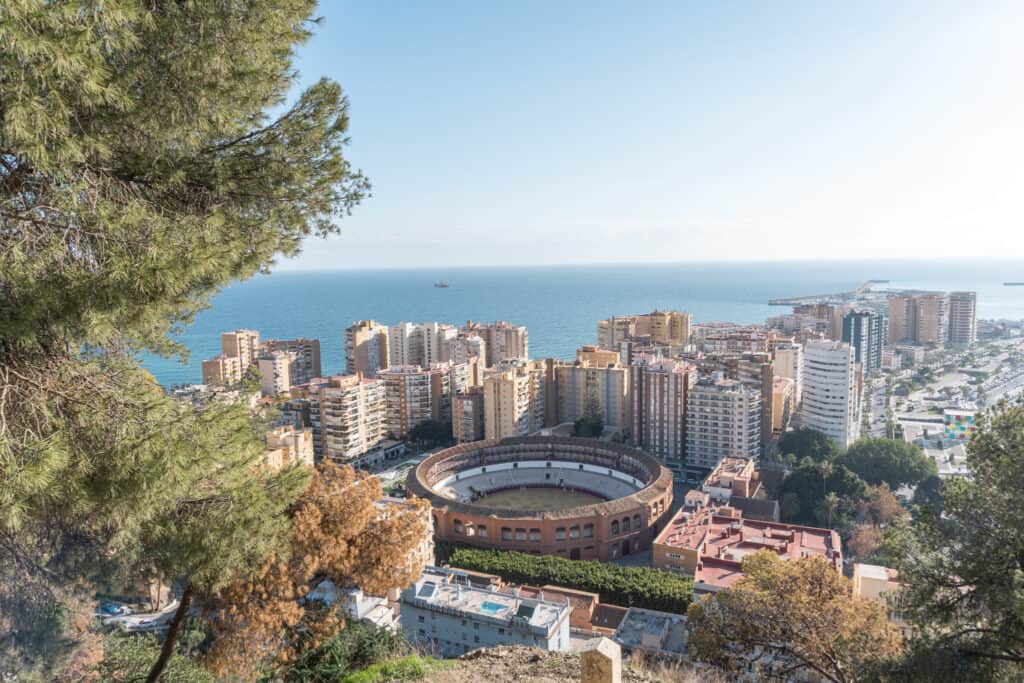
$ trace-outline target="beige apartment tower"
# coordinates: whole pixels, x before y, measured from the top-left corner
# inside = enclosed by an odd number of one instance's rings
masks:
[[[226,355],[239,358],[243,374],[256,360],[260,352],[260,337],[259,332],[254,330],[241,329],[236,331],[222,333],[221,338],[222,353]]]
[[[485,436],[488,440],[527,435],[544,427],[547,402],[546,364],[542,361],[515,364],[491,371],[484,376],[484,410]]]
[[[696,367],[684,362],[642,357],[630,369],[631,436],[636,444],[665,463],[672,470],[677,478],[683,478],[685,469],[686,434],[685,411],[688,392],[697,379]]]
[[[320,387],[315,392],[318,415],[322,456],[342,463],[350,461],[379,446],[385,438],[386,397],[384,383],[376,379],[369,379],[356,375],[345,375],[329,377],[329,385]]]
[[[363,320],[354,323],[345,330],[345,353],[347,373],[351,375],[359,374],[369,378],[376,377],[377,373],[389,366],[389,332],[388,327],[372,320]]]
[[[577,362],[573,364],[561,364],[554,367],[557,390],[558,422],[573,422],[586,414],[588,404],[595,403],[600,409],[604,426],[629,429],[630,402],[629,397],[630,382],[629,369],[616,364],[592,366],[585,362]]]
[[[484,388],[480,387],[471,387],[463,393],[458,393],[452,397],[452,425],[453,437],[456,443],[463,443],[481,440],[485,438],[484,408]]]
[[[311,339],[300,338],[291,340],[270,340],[264,343],[262,347],[263,351],[283,351],[292,353],[296,356],[292,367],[291,385],[307,383],[321,376],[321,367],[320,344],[319,339]]]

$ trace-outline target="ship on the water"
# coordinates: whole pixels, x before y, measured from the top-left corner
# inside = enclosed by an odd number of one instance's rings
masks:
[[[448,288],[450,284],[446,281],[439,281],[434,284],[434,287],[439,288]]]
[[[1024,281],[1011,281],[1009,282],[1003,282],[1004,286],[1024,286]]]

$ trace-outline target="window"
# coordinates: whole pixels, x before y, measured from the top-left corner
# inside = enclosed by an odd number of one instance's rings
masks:
[[[463,525],[461,521],[456,519],[454,522],[454,533],[462,535],[463,531]]]
[[[474,635],[474,643],[480,643],[480,638],[478,635]]]
[[[515,540],[520,541],[525,541],[527,538],[527,533],[525,529],[521,528],[517,528],[515,531]]]
[[[502,527],[501,532],[501,540],[512,540],[512,529],[507,527]]]
[[[639,514],[634,514],[632,520],[633,528],[639,530],[641,527],[641,519]]]
[[[468,625],[467,624],[467,620],[466,619],[462,619],[461,621],[461,625],[464,626]]]
[[[622,527],[623,533],[629,532],[631,527],[630,526],[630,519],[626,516],[622,521]]]
[[[518,463],[516,462],[517,463],[513,463],[513,469],[518,469]]]
[[[590,523],[584,525],[583,530],[583,538],[592,538],[594,534],[594,525]]]
[[[425,629],[418,629],[418,634],[421,636],[425,636],[426,634]]]
[[[478,537],[486,538],[488,535],[487,530],[487,526],[481,525],[476,527],[476,532]]]
[[[418,621],[419,623],[423,623],[425,622],[425,618],[424,615],[419,615],[418,617]]]
[[[552,463],[549,461],[546,462],[546,467],[549,468],[551,468],[552,467]]]
[[[580,538],[580,528],[577,526],[573,526],[569,528],[569,538],[574,540]]]
[[[474,628],[474,630],[479,630],[479,623],[474,622],[473,626]]]
[[[619,534],[619,523],[616,519],[616,521],[612,521],[611,526],[611,535],[615,536]]]
[[[499,628],[498,631],[499,635],[501,635],[505,634],[505,629],[503,628]]]
[[[556,529],[555,535],[556,541],[561,541],[565,540],[566,536],[566,530],[563,526]]]
[[[529,534],[529,540],[532,542],[541,542],[541,530],[538,528],[531,528]]]

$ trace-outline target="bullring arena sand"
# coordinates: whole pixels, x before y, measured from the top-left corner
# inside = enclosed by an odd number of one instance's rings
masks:
[[[603,502],[605,498],[581,491],[565,490],[555,487],[523,487],[514,489],[508,489],[484,495],[475,502],[476,505],[492,508],[515,510],[534,510],[538,511],[563,509]]]

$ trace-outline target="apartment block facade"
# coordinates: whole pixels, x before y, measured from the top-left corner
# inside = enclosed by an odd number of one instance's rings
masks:
[[[685,478],[686,462],[686,430],[685,411],[688,392],[697,379],[697,370],[691,364],[679,361],[645,357],[639,357],[630,368],[631,436],[636,444],[665,463],[677,478]]]
[[[557,389],[557,422],[572,422],[584,416],[590,403],[596,403],[606,427],[629,428],[630,402],[630,369],[617,364],[592,366],[586,362],[577,361],[576,363],[556,365],[554,369]]]
[[[870,375],[875,374],[881,371],[883,350],[888,338],[888,318],[874,311],[865,309],[855,309],[845,313],[842,319],[842,341],[851,345],[854,349],[856,362],[860,364],[865,374]]]
[[[369,378],[376,377],[377,373],[391,365],[389,358],[389,328],[373,320],[362,320],[353,323],[345,330],[345,344],[346,374],[353,375],[359,374]]]
[[[686,472],[710,472],[726,457],[759,459],[761,451],[761,392],[746,386],[738,380],[725,378],[718,372],[713,377],[700,379],[689,388],[686,400]]]
[[[976,292],[957,291],[949,293],[949,343],[955,346],[964,346],[972,344],[976,341],[977,332],[976,317]]]
[[[471,386],[465,391],[454,395],[452,399],[452,425],[453,437],[456,443],[463,443],[481,440],[485,438],[484,406],[484,388],[480,386]]]
[[[315,432],[314,436],[319,436],[319,456],[343,463],[351,462],[368,452],[381,446],[386,436],[386,397],[384,384],[381,380],[365,378],[357,375],[341,375],[328,378],[325,383],[314,388],[310,396],[310,420]]]
[[[304,384],[322,376],[320,346],[320,340],[314,339],[299,338],[291,340],[269,340],[263,343],[261,352],[274,351],[283,351],[293,353],[296,357],[291,369],[291,385]]]
[[[484,380],[484,414],[486,439],[500,439],[513,436],[525,436],[546,426],[548,395],[547,369],[544,361],[506,363],[500,367],[487,373]]]
[[[841,447],[847,447],[859,437],[861,407],[860,402],[860,371],[856,362],[854,349],[849,343],[832,341],[808,342],[805,348],[803,375],[804,384],[803,399],[799,412],[799,425],[803,427],[817,430],[832,438]]]

